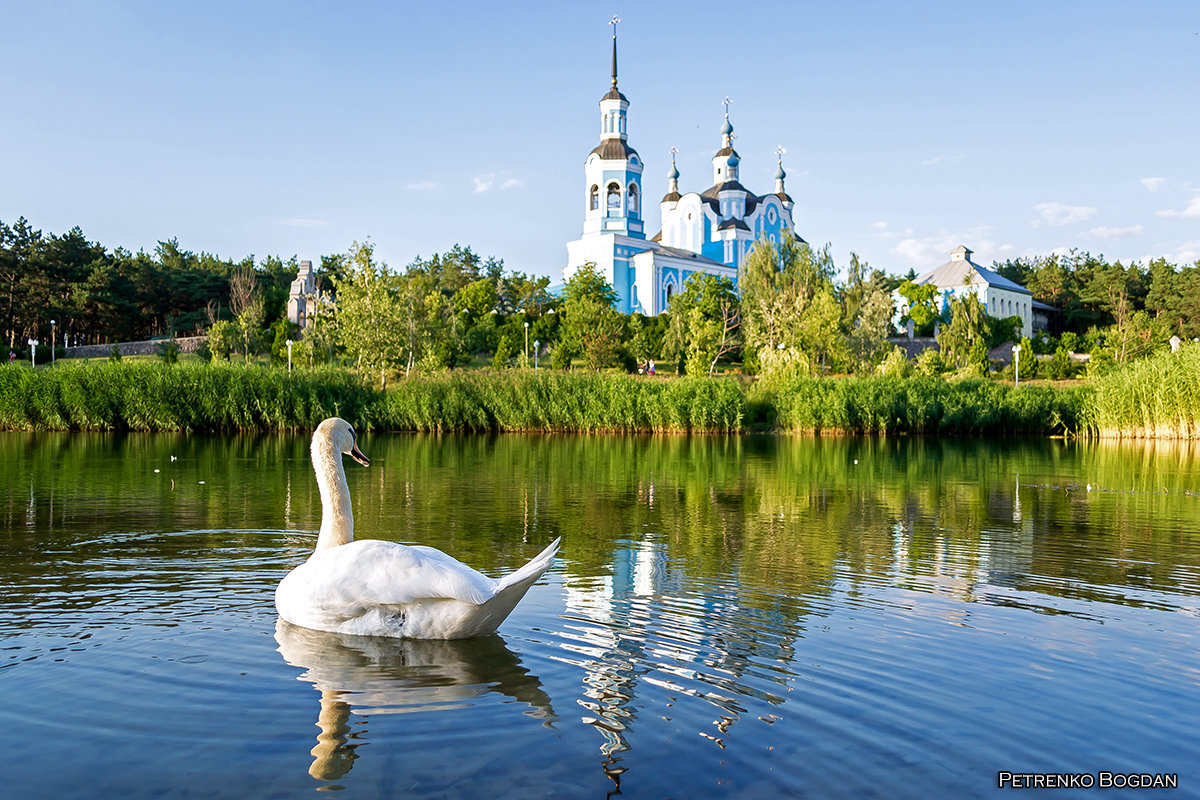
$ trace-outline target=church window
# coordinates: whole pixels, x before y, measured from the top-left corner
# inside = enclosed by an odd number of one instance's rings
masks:
[[[598,185],[592,185],[590,192],[589,209],[592,210],[599,210],[599,189]]]
[[[619,211],[621,206],[621,191],[619,185],[615,183],[610,183],[607,188],[607,207],[610,211],[615,210]]]
[[[634,214],[638,213],[638,194],[636,184],[630,183],[628,190],[628,204],[630,213]]]
[[[773,225],[775,223],[777,218],[775,209],[772,207],[768,208],[767,217],[768,223]]]

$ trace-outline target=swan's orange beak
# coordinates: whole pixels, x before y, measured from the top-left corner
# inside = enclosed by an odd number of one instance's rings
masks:
[[[369,459],[361,451],[355,442],[349,454],[355,461],[365,467],[369,467],[370,463]]]

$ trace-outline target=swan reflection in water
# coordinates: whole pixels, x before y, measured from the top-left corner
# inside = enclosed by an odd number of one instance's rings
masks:
[[[320,693],[317,745],[311,750],[314,760],[308,771],[315,779],[336,780],[350,771],[357,756],[349,741],[351,708],[361,714],[384,713],[392,714],[471,707],[474,700],[494,691],[528,705],[527,715],[550,722],[556,718],[548,695],[543,690],[539,679],[527,671],[499,634],[463,640],[416,640],[348,635],[306,629],[278,619],[275,635],[279,651],[288,664],[305,670],[297,679],[311,683]]]

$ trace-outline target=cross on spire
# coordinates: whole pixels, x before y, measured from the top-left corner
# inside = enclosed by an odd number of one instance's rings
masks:
[[[679,152],[676,146],[671,146],[670,151],[673,166],[675,165],[676,155]]]
[[[781,166],[782,159],[782,155],[786,154],[787,150],[781,145],[776,148],[775,152],[777,156],[778,160]]]
[[[729,106],[733,101],[727,95],[722,102],[725,107],[725,117],[728,118],[729,112]]]

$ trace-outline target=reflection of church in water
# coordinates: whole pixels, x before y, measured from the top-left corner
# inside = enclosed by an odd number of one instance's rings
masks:
[[[739,593],[738,580],[719,585],[690,576],[685,565],[669,557],[667,544],[651,534],[636,542],[620,542],[611,554],[611,573],[600,576],[563,576],[567,617],[583,624],[569,626],[576,641],[568,649],[579,655],[573,662],[583,670],[582,722],[589,724],[604,738],[600,748],[609,773],[623,751],[631,749],[627,737],[640,710],[649,713],[647,697],[638,698],[639,688],[646,684],[651,697],[664,695],[701,701],[712,706],[712,727],[696,731],[723,747],[722,736],[744,716],[751,700],[782,706],[786,692],[786,675],[758,668],[765,663],[788,663],[795,655],[795,642],[803,637],[802,607],[754,608]],[[640,486],[639,501],[653,506],[653,483]],[[759,632],[757,636],[746,636],[747,625]]]
[[[727,110],[721,132],[721,146],[712,159],[713,185],[702,192],[679,193],[679,174],[673,155],[666,193],[660,204],[662,230],[647,240],[643,215],[646,207],[642,178],[644,163],[628,142],[627,127],[628,98],[617,88],[617,53],[614,27],[611,88],[600,100],[601,141],[585,159],[584,221],[582,237],[569,243],[565,280],[586,262],[593,262],[618,295],[617,310],[652,315],[665,311],[671,295],[681,290],[692,273],[703,272],[737,281],[737,269],[758,239],[777,242],[785,229],[793,229],[793,199],[785,192],[781,147],[773,192],[756,195],[740,183],[740,157],[733,147],[733,128]]]

